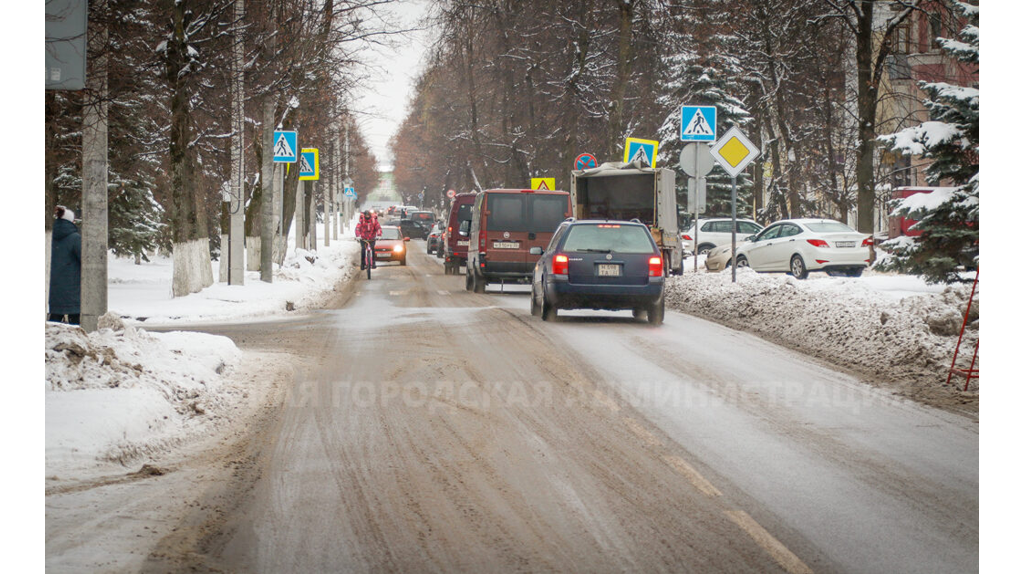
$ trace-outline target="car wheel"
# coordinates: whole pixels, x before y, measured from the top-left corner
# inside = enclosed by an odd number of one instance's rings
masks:
[[[530,311],[532,316],[541,316],[541,307],[537,303],[537,298],[535,290],[531,288],[531,300]]]
[[[833,269],[827,269],[826,274],[832,277],[837,277],[846,276],[846,272],[841,270]]]
[[[543,321],[553,322],[557,320],[557,308],[549,302],[544,294],[542,290],[542,301],[541,316]]]
[[[473,273],[473,289],[474,293],[484,293],[486,288],[487,282],[481,275],[477,274],[474,269]],[[470,272],[467,268],[467,276],[470,276]]]
[[[744,268],[749,268],[749,263],[746,257],[742,255],[736,257],[736,261],[737,269]]]
[[[864,271],[864,267],[855,267],[857,268],[852,268],[847,271],[847,275],[850,277],[860,277]]]
[[[711,250],[715,248],[715,246],[711,244],[703,244],[698,247],[698,255],[707,255]]]
[[[465,287],[467,291],[474,291],[474,286],[473,281],[474,277],[473,273],[470,272],[468,268],[467,269],[465,283]]]
[[[632,308],[632,315],[634,319],[638,321],[642,321],[646,319],[647,312],[644,308]]]
[[[805,263],[801,256],[797,254],[792,257],[790,263],[790,273],[797,279],[807,279],[808,273]]]
[[[406,258],[404,258],[400,261],[400,265],[402,266],[406,266]]]

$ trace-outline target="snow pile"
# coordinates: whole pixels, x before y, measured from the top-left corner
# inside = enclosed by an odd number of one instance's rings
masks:
[[[737,271],[737,283],[731,283],[731,273],[693,273],[671,278],[666,286],[666,300],[669,307],[760,335],[776,342],[861,373],[876,382],[900,387],[903,393],[914,396],[920,388],[945,384],[972,285],[926,286],[922,280],[912,277],[868,272],[861,278],[836,278],[823,275],[801,280],[783,274],[759,274],[747,268]],[[978,339],[980,286],[971,309],[971,320],[965,335],[958,366],[968,364]]]
[[[241,398],[236,388],[225,385],[221,375],[225,368],[239,360],[242,354],[229,338],[196,333],[152,333],[114,323],[121,329],[102,328],[89,335],[76,326],[47,322],[45,329],[46,440],[47,475],[104,462],[127,464],[141,456],[171,446],[206,427]]]
[[[331,246],[318,245],[317,252],[289,248],[282,266],[275,266],[273,283],[261,282],[259,272],[247,271],[242,286],[217,283],[199,292],[176,298],[171,293],[173,263],[169,257],[153,257],[150,262],[136,265],[130,259],[111,257],[109,263],[109,309],[135,324],[173,324],[227,321],[278,314],[288,311],[321,306],[339,284],[351,277],[356,271],[359,245],[352,237],[332,241]],[[220,262],[214,261],[213,275],[217,277]]]

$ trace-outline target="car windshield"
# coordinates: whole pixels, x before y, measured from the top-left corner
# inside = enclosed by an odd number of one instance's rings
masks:
[[[382,227],[382,234],[380,239],[389,240],[399,240],[403,239],[402,235],[400,230],[396,228]]]
[[[588,251],[626,253],[650,253],[656,250],[645,229],[636,225],[599,224],[597,225],[578,225],[571,227],[563,245],[563,250],[573,252],[584,252]]]
[[[810,230],[814,232],[823,233],[846,232],[851,232],[856,233],[853,229],[846,225],[835,221],[825,221],[821,222],[807,223],[804,225]]]

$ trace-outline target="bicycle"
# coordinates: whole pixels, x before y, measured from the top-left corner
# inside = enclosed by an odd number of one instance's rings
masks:
[[[375,258],[371,241],[360,239],[364,246],[363,259],[366,268],[367,278],[369,281],[371,278],[371,271]]]

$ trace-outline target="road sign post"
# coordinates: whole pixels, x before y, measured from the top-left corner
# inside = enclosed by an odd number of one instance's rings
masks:
[[[738,127],[733,126],[711,147],[710,152],[716,160],[732,177],[732,192],[731,196],[732,206],[732,258],[733,262],[732,281],[736,282],[736,227],[737,177],[746,167],[752,161],[760,155],[760,151],[745,135]]]
[[[555,190],[555,178],[531,178],[531,189],[536,190]]]
[[[680,160],[680,167],[691,176],[698,179],[698,184],[693,187],[699,187],[699,183],[713,168],[713,161],[709,167],[708,162],[709,155],[706,143],[714,141],[717,133],[717,107],[711,106],[682,105],[681,110],[681,116],[680,137],[681,141],[692,142],[684,147]],[[699,198],[694,204],[694,272],[698,272],[699,234]],[[692,174],[686,167],[692,165]]]
[[[640,163],[641,167],[646,167],[655,168],[656,164],[659,142],[655,140],[647,140],[635,138],[627,138],[625,144],[624,163],[631,163],[635,161]]]
[[[580,171],[597,167],[596,157],[589,153],[583,153],[576,157],[574,164],[576,170]]]

